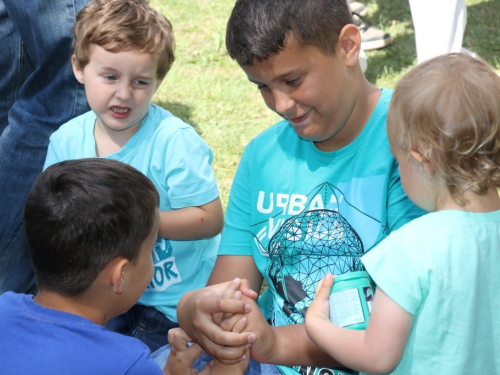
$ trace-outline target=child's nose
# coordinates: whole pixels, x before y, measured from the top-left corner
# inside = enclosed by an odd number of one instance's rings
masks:
[[[132,85],[128,83],[121,84],[117,91],[116,95],[119,100],[124,101],[130,100],[132,97]]]

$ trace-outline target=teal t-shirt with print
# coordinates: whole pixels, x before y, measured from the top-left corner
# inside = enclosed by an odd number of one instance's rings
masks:
[[[275,326],[304,323],[304,316],[314,296],[317,283],[327,273],[340,274],[363,269],[360,257],[376,245],[392,231],[423,213],[405,196],[400,183],[397,164],[390,152],[385,125],[392,90],[382,90],[381,96],[368,122],[357,138],[344,148],[333,152],[324,152],[317,149],[313,142],[299,138],[288,122],[282,121],[266,130],[250,142],[245,150],[233,182],[226,214],[219,255],[251,255],[268,285],[266,292],[259,299],[259,305],[269,323]],[[284,374],[333,374],[332,369],[278,367]]]

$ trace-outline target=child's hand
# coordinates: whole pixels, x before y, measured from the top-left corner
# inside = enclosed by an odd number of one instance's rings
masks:
[[[205,374],[209,374],[209,369],[206,369],[199,373],[196,369],[191,368],[195,361],[203,352],[201,348],[198,344],[188,345],[192,341],[190,338],[181,328],[174,328],[168,331],[168,340],[171,346],[171,350],[163,371],[165,375],[190,375],[197,374],[201,375]]]
[[[333,279],[333,275],[328,273],[318,284],[315,297],[308,308],[305,319],[306,329],[308,329],[308,323],[310,327],[313,321],[325,321],[330,322],[329,311],[329,298],[331,289],[334,281]]]
[[[230,300],[231,299],[240,301],[242,293],[238,290],[242,281],[238,277],[232,281],[228,283],[226,287],[222,291],[220,299]],[[220,326],[221,322],[225,319],[233,315],[232,313],[227,313],[220,312],[212,314],[212,319],[214,323]],[[232,328],[227,331],[232,331]],[[219,286],[223,286],[220,283]]]
[[[214,359],[214,364],[210,374],[228,374],[235,375],[244,373],[248,366],[250,358],[250,344],[248,344],[245,355],[240,360],[240,361],[234,364],[225,364],[224,361],[219,361],[218,359]],[[236,316],[230,313],[224,313],[222,317],[219,313],[216,319],[214,316],[214,321],[219,321],[219,324],[224,322],[224,329],[231,332],[240,333],[244,331],[247,323],[247,318],[242,315]],[[241,284],[241,279],[236,279],[232,281],[222,293],[221,298],[224,299],[233,299],[240,300],[242,296],[242,292],[238,290]],[[230,323],[229,319],[234,316]]]
[[[206,353],[215,358],[223,358],[235,364],[243,356],[246,350],[245,346],[253,340],[250,333],[245,333],[225,332],[219,326],[223,313],[227,312],[232,313],[244,313],[250,310],[250,305],[238,300],[222,298],[220,297],[230,283],[224,283],[204,288],[200,290],[186,293],[181,299],[178,306],[178,319],[181,327],[185,326],[191,333],[193,339],[203,347]],[[214,314],[220,314],[219,322],[215,323],[213,319]]]
[[[330,331],[340,327],[337,327],[330,322],[329,296],[333,283],[333,275],[328,273],[317,285],[315,296],[308,309],[305,316],[305,327],[307,334],[312,341],[333,358],[339,360],[334,352],[327,346],[331,341],[339,339],[338,335],[333,337]]]
[[[268,363],[272,363],[271,359],[273,355],[273,350],[277,348],[275,335],[273,329],[268,323],[254,300],[249,298],[244,295],[240,295],[236,292],[235,297],[239,297],[242,301],[248,303],[251,307],[250,311],[244,314],[226,314],[225,317],[220,326],[225,331],[233,329],[236,325],[246,323],[245,332],[252,332],[253,338],[250,349],[251,357],[259,362]]]
[[[225,312],[227,313],[221,314],[217,317],[218,318],[214,317],[214,321],[218,321],[218,323],[224,331],[240,333],[245,331],[245,329],[247,322],[246,314],[239,314],[235,316],[234,314]],[[242,285],[242,280],[238,278],[229,283],[225,290],[221,293],[221,299],[228,299],[241,300],[243,294],[239,289]],[[250,354],[248,350],[250,348],[250,344],[248,344],[246,354],[240,359],[240,363],[245,361],[248,366],[248,358]],[[252,332],[251,334],[252,341],[255,336]],[[225,361],[221,360],[221,363],[225,363]],[[233,320],[230,318],[234,316]]]
[[[248,344],[248,348],[243,357],[237,363],[228,365],[216,359],[213,360],[213,365],[210,370],[210,374],[219,375],[243,375],[247,368],[249,364],[250,358],[250,349]],[[232,327],[232,332],[241,333],[245,328],[247,322],[246,318],[241,318],[243,319],[238,320],[236,324]]]

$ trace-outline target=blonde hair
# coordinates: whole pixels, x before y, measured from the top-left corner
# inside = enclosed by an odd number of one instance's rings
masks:
[[[459,53],[451,53],[434,58],[417,66],[404,76],[396,86],[389,110],[388,119],[396,128],[398,146],[407,152],[418,151],[437,174],[443,178],[450,194],[460,205],[464,204],[463,192],[470,191],[483,195],[492,186],[500,187],[500,78],[490,66],[478,59]]]
[[[77,16],[73,31],[72,53],[76,56],[77,68],[82,69],[89,63],[92,45],[97,45],[110,52],[134,51],[150,54],[158,58],[158,67],[157,76],[159,80],[163,79],[171,67],[175,59],[174,54],[175,42],[171,23],[166,17],[150,7],[147,0],[90,0]]]

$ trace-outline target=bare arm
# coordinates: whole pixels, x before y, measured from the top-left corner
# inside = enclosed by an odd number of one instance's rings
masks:
[[[277,327],[269,326],[256,304],[246,301],[251,307],[248,317],[250,321],[245,330],[248,332],[265,334],[258,344],[252,346],[251,357],[260,362],[292,366],[297,365],[325,366],[332,367],[340,364],[332,358],[311,341],[305,330],[305,326],[300,324]],[[237,338],[230,336],[231,332],[225,332],[212,321],[212,314],[217,312],[245,313],[249,311],[229,311],[228,305],[222,306],[223,301],[215,308],[211,308],[211,304],[217,304],[215,296],[208,298],[203,297],[203,291],[207,292],[207,288],[199,291],[188,292],[182,297],[177,310],[179,323],[194,340],[198,343],[210,354],[223,360],[232,360],[237,361],[244,352],[243,348],[236,352],[229,352],[226,346],[241,347],[251,341],[254,337]],[[209,285],[219,283],[239,277],[247,279],[249,288],[253,290],[260,290],[262,283],[262,276],[256,267],[252,256],[219,256],[209,281]],[[268,329],[260,331],[263,327]],[[245,289],[244,285],[239,289]]]
[[[341,367],[340,362],[326,353],[310,339],[306,332],[305,324],[292,324],[287,326],[271,327],[274,332],[275,341],[276,343],[272,350],[270,351],[261,358],[255,358],[252,351],[252,357],[261,362],[289,366],[296,366],[335,367]]]
[[[344,365],[359,371],[377,374],[390,372],[397,366],[401,359],[405,348],[412,322],[412,316],[393,301],[379,288],[376,293],[372,311],[366,330],[350,330],[335,325],[330,322],[328,297],[333,283],[333,276],[328,274],[318,287],[315,298],[308,310],[306,317],[306,329],[311,339],[328,353],[336,358]]]
[[[234,280],[235,278],[246,279],[249,283],[249,288],[258,292],[262,285],[263,278],[256,266],[252,256],[241,256],[223,255],[218,257],[207,285],[212,285]]]
[[[158,233],[160,237],[176,240],[186,240],[210,238],[220,233],[224,223],[222,206],[219,196],[214,200],[204,205],[192,207],[187,207],[179,209],[167,211],[161,211],[160,216],[160,225]]]
[[[270,326],[253,300],[243,296],[240,298],[251,306],[250,311],[244,315],[248,320],[245,330],[254,333],[256,337],[254,342],[251,345],[251,355],[254,360],[261,363],[268,363],[277,365],[294,366],[298,365],[307,366],[337,367],[342,366],[311,341],[306,332],[304,324],[296,324],[285,326],[276,327]],[[235,315],[221,324],[221,328],[227,330],[234,325],[241,315]]]

